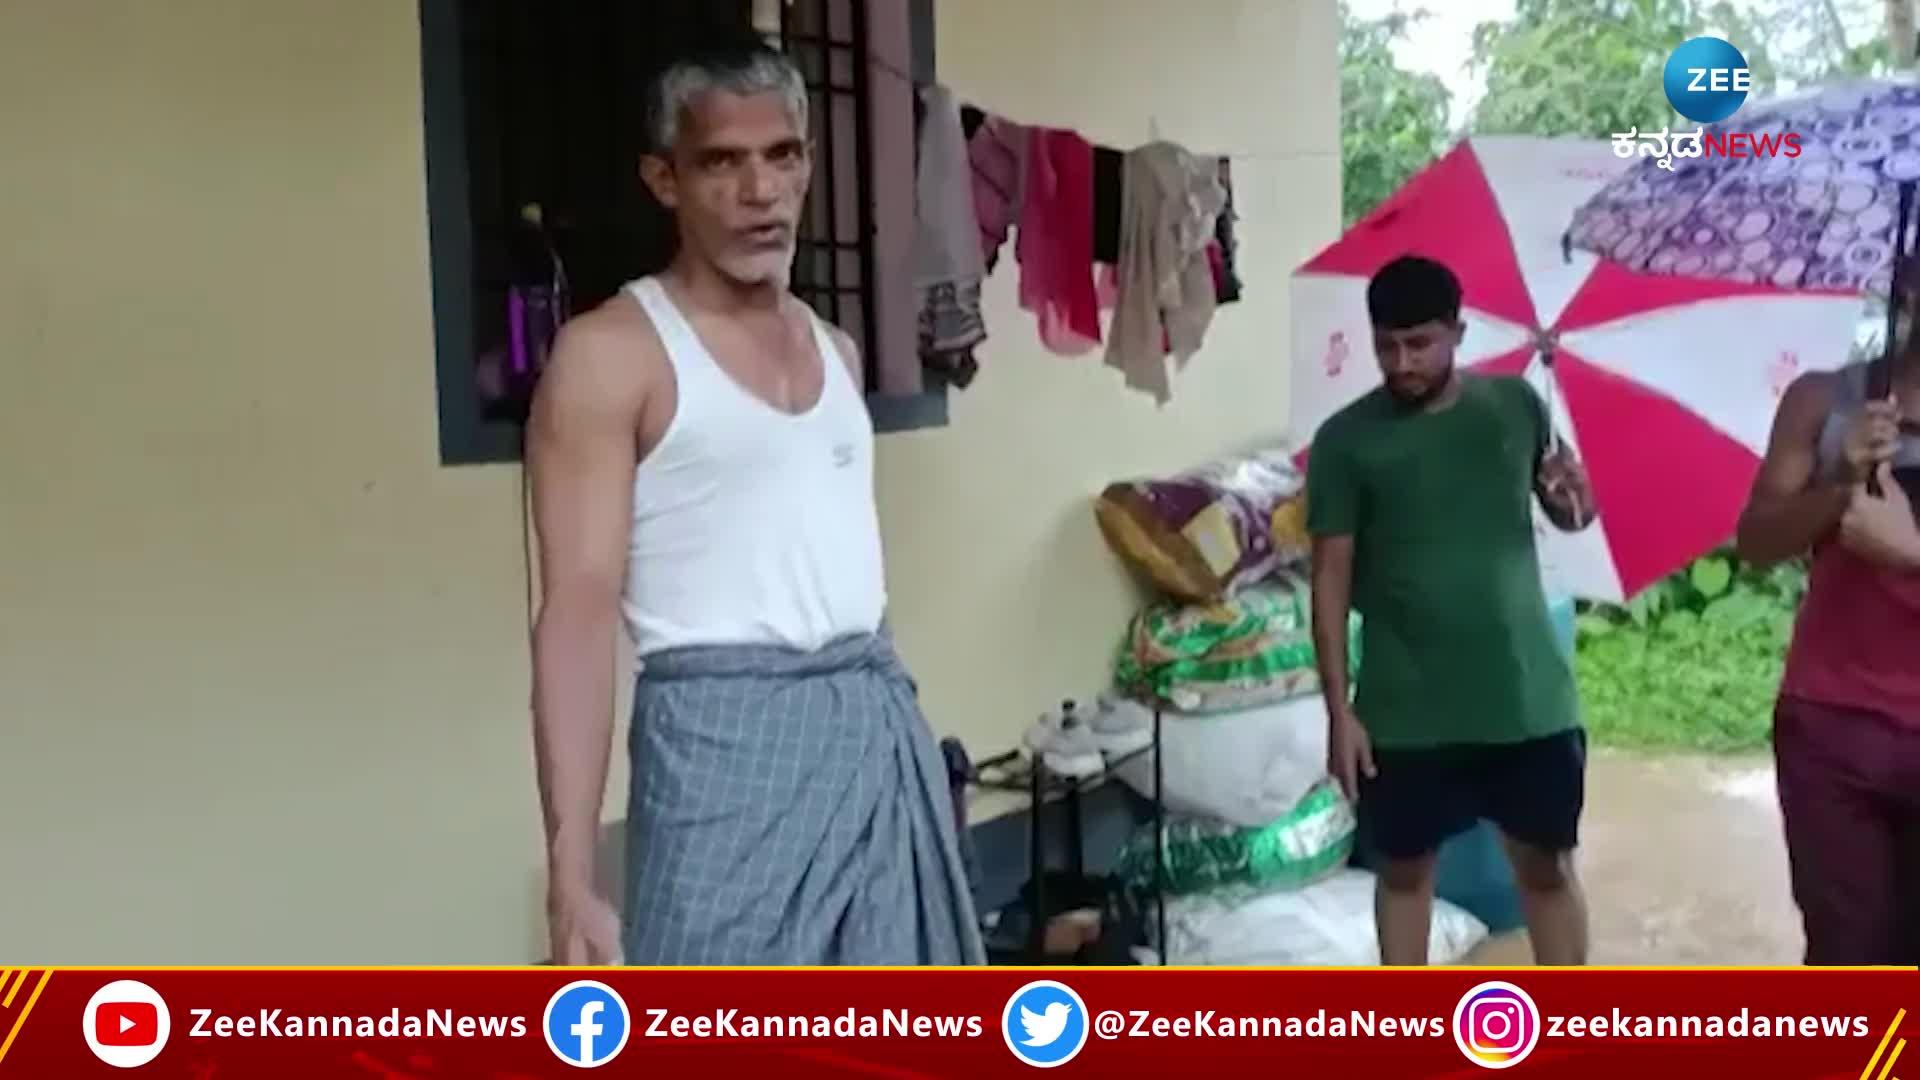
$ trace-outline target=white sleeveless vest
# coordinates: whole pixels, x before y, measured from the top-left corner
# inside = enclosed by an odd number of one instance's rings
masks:
[[[633,281],[626,290],[642,306],[662,340],[677,383],[677,404],[664,436],[637,467],[623,615],[639,656],[681,646],[750,644],[816,649],[837,637],[879,629],[886,603],[880,534],[874,492],[872,422],[861,393],[821,319],[808,312],[825,372],[819,402],[802,414],[786,414],[753,395],[717,364],[656,278]]]

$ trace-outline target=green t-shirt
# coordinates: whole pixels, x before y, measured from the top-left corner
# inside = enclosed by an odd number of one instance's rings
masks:
[[[1461,375],[1460,395],[1453,405],[1431,413],[1406,413],[1382,388],[1351,404],[1327,421],[1313,440],[1308,467],[1309,528],[1313,534],[1355,537],[1352,598],[1363,622],[1354,708],[1376,746],[1405,748],[1515,742],[1542,737],[1579,726],[1578,700],[1570,662],[1558,645],[1546,602],[1534,539],[1532,482],[1550,431],[1541,400],[1523,379]]]

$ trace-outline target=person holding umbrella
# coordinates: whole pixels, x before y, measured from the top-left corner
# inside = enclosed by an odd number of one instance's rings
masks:
[[[1585,471],[1554,431],[1545,404],[1523,378],[1456,372],[1453,356],[1463,337],[1462,287],[1448,266],[1408,255],[1388,263],[1368,281],[1367,303],[1383,384],[1327,419],[1312,443],[1307,481],[1309,527],[1314,537],[1312,603],[1317,659],[1329,712],[1329,770],[1358,804],[1373,846],[1383,858],[1375,904],[1381,959],[1388,966],[1426,963],[1437,852],[1446,840],[1488,818],[1502,830],[1514,866],[1536,959],[1542,964],[1583,965],[1587,951],[1587,910],[1572,866],[1584,796],[1585,744],[1572,668],[1551,624],[1535,542],[1532,504],[1536,499],[1557,528],[1577,532],[1593,521],[1595,505]],[[1361,670],[1350,702],[1346,633],[1350,608],[1362,614]]]
[[[1738,529],[1737,550],[1746,561],[1763,566],[1812,553],[1811,574],[1792,636],[1775,711],[1773,741],[1792,892],[1802,914],[1807,965],[1920,965],[1920,715],[1920,525],[1913,514],[1920,462],[1920,353],[1910,329],[1920,299],[1920,263],[1909,254],[1896,277],[1900,318],[1909,328],[1883,358],[1801,376],[1781,395],[1770,442]]]

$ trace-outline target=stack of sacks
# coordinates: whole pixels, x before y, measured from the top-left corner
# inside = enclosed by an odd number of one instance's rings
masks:
[[[1139,729],[1161,711],[1163,755],[1160,796],[1170,817],[1167,850],[1172,889],[1189,892],[1232,881],[1255,884],[1276,879],[1302,883],[1336,869],[1350,853],[1354,823],[1351,810],[1325,773],[1326,715],[1319,696],[1308,581],[1301,569],[1311,554],[1305,523],[1303,479],[1286,447],[1273,447],[1162,478],[1137,479],[1109,485],[1096,502],[1096,516],[1111,548],[1162,595],[1136,614],[1115,658],[1115,694],[1104,696],[1092,726]],[[1156,794],[1151,753],[1122,762],[1115,771],[1131,786],[1150,797]],[[1137,877],[1151,877],[1152,835],[1137,838],[1128,855]]]
[[[1327,715],[1321,693],[1311,629],[1311,588],[1303,571],[1286,568],[1222,601],[1206,605],[1162,602],[1138,613],[1115,659],[1115,683],[1125,703],[1110,703],[1107,713],[1163,714],[1162,796],[1170,813],[1242,826],[1272,825],[1308,797],[1313,786],[1329,780],[1326,770]],[[1153,763],[1150,756],[1125,763],[1119,773],[1142,794],[1152,795]],[[1358,622],[1349,623],[1349,657],[1358,654]]]
[[[1166,816],[1161,873],[1155,874],[1155,838],[1150,824],[1128,840],[1116,871],[1138,890],[1161,884],[1168,893],[1166,959],[1175,964],[1277,966],[1378,964],[1371,872],[1350,865],[1356,838],[1356,814],[1326,770],[1327,723],[1311,631],[1310,542],[1305,526],[1304,482],[1289,451],[1277,447],[1164,478],[1110,485],[1096,504],[1101,529],[1113,550],[1161,595],[1135,617],[1115,660],[1115,693],[1104,696],[1087,725],[1090,731],[1150,731],[1153,710],[1162,713],[1161,796]],[[1435,898],[1429,956],[1433,963],[1456,963],[1489,933],[1487,925],[1456,904]],[[1114,767],[1124,782],[1147,798],[1156,795],[1153,755],[1140,753]],[[1348,626],[1349,668],[1360,659],[1358,616]]]
[[[1288,449],[1279,447],[1214,462],[1170,477],[1137,479],[1110,484],[1095,502],[1096,519],[1108,543],[1142,579],[1171,602],[1167,610],[1142,615],[1131,636],[1138,654],[1122,661],[1121,685],[1129,693],[1161,698],[1189,711],[1218,711],[1243,698],[1249,703],[1273,701],[1311,690],[1315,682],[1310,635],[1296,634],[1286,641],[1270,640],[1257,627],[1278,617],[1288,597],[1252,594],[1244,615],[1233,598],[1308,556],[1303,479]],[[1104,707],[1089,717],[1069,701],[1041,717],[1025,735],[1026,746],[1057,775],[1087,777],[1136,752],[1151,725]],[[1253,633],[1231,633],[1234,625],[1244,625]]]
[[[1347,905],[1348,864],[1355,840],[1356,815],[1326,770],[1327,722],[1313,644],[1303,481],[1288,450],[1277,447],[1163,478],[1111,484],[1097,500],[1097,518],[1110,547],[1161,595],[1135,616],[1115,659],[1115,692],[1102,698],[1092,727],[1139,730],[1158,709],[1163,721],[1159,795],[1166,811],[1162,873],[1155,875],[1155,837],[1150,825],[1135,833],[1123,850],[1115,872],[1128,884],[1145,890],[1158,881],[1175,900],[1169,907],[1169,959],[1179,963],[1221,963],[1208,923],[1259,928],[1240,944],[1270,963],[1344,962],[1357,953],[1326,944],[1373,940],[1371,904]],[[1115,767],[1123,782],[1151,799],[1156,793],[1153,755],[1143,753]],[[1358,620],[1349,625],[1349,662],[1358,657]]]
[[[1266,966],[1365,966],[1379,963],[1373,908],[1374,874],[1350,865],[1357,833],[1354,811],[1325,769],[1327,724],[1324,705],[1316,693],[1212,713],[1163,712],[1161,789],[1166,823],[1161,849],[1167,918],[1166,960],[1179,965]],[[1457,964],[1490,933],[1487,925],[1460,906],[1438,897],[1433,903],[1430,963]],[[1122,849],[1115,872],[1132,889],[1150,893],[1154,886],[1154,835],[1150,825],[1137,830]],[[1114,727],[1151,725],[1150,707],[1113,696],[1103,699],[1097,723]],[[1125,783],[1149,799],[1155,790],[1151,753],[1121,763],[1115,770]]]

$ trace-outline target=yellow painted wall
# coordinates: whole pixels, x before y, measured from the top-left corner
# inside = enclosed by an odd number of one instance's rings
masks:
[[[517,468],[440,468],[437,458],[415,7],[406,0],[61,0],[29,0],[0,13],[0,619],[0,956],[16,963],[522,962],[540,955],[538,828],[526,722],[525,613]],[[949,0],[941,4],[941,72],[960,91],[1023,119],[1056,122],[1122,145],[1159,134],[1237,155],[1250,300],[1228,313],[1162,413],[1093,362],[1046,357],[1013,307],[1009,274],[992,282],[993,343],[979,384],[956,400],[952,428],[883,442],[881,490],[897,626],[936,725],[984,749],[1009,739],[1048,698],[1094,685],[1133,601],[1088,517],[1086,498],[1113,475],[1177,466],[1273,427],[1284,414],[1284,274],[1333,233],[1338,211],[1334,12],[1331,0],[1212,0],[1174,19],[1148,0],[1107,3],[1096,18],[1080,0]]]

